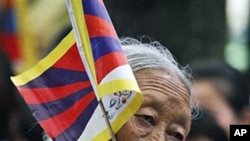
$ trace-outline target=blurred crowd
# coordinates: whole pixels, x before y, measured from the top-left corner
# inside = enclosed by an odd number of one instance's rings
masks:
[[[230,136],[230,125],[250,125],[250,89],[249,80],[246,76],[230,66],[225,62],[219,60],[213,59],[207,60],[201,60],[194,62],[191,66],[194,79],[193,86],[193,94],[197,101],[200,107],[200,112],[196,119],[193,120],[190,133],[188,139],[188,141],[228,141]]]

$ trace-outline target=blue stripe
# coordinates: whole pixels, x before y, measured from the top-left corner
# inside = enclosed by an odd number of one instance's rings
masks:
[[[105,20],[110,23],[112,23],[108,14],[105,7],[102,5],[96,0],[83,0],[82,3],[82,5],[84,10],[84,14],[87,15],[91,15],[96,16]]]
[[[92,86],[82,89],[68,96],[58,100],[45,103],[41,104],[30,104],[28,105],[34,117],[39,121],[51,118],[51,117],[55,116],[60,113],[65,111],[69,108],[74,104],[78,102],[78,100],[82,98],[88,94],[92,91],[93,91]]]
[[[13,34],[17,32],[16,29],[16,17],[15,12],[13,8],[9,9],[6,11],[6,22],[5,27],[6,25],[5,29],[7,33],[12,33]]]
[[[122,52],[121,45],[119,41],[118,40],[111,37],[94,37],[96,38],[91,38],[91,44],[93,52],[94,59],[95,61],[101,57],[109,53],[114,52]]]
[[[20,87],[29,88],[48,88],[52,87],[63,86],[68,84],[77,83],[75,82],[85,81],[89,80],[87,75],[86,72],[70,70],[67,69],[55,68],[52,67],[45,71],[43,74],[36,78],[32,80],[28,83]]]
[[[61,134],[59,135],[54,139],[52,140],[59,141],[76,141],[80,136],[84,130],[91,117],[95,110],[98,104],[97,100],[95,98],[86,108],[80,115],[74,123]]]

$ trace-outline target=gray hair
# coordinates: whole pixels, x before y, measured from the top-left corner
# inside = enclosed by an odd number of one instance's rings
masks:
[[[138,40],[131,38],[122,38],[121,40],[122,48],[127,57],[129,63],[133,71],[135,72],[139,70],[147,68],[159,69],[168,70],[166,71],[172,70],[176,73],[185,86],[189,93],[191,97],[191,106],[192,114],[196,113],[194,109],[195,109],[196,105],[193,101],[193,99],[191,95],[191,81],[190,83],[191,76],[188,72],[188,71],[187,67],[181,67],[175,60],[173,56],[166,47],[162,46],[160,43],[155,41],[150,43],[143,43]]]

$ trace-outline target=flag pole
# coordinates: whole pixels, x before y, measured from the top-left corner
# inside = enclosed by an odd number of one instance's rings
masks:
[[[85,54],[84,52],[82,43],[79,31],[77,25],[73,10],[71,0],[66,0],[66,3],[68,11],[72,25],[76,40],[78,50],[80,54],[81,59],[84,65],[89,78],[91,84],[94,92],[97,96],[98,94],[96,83],[93,77],[90,69],[88,65],[87,60],[84,54]],[[99,104],[101,108],[102,112],[104,116],[104,118],[108,128],[112,141],[116,141],[116,139],[110,122],[107,116],[106,111],[101,98],[99,100]]]
[[[105,121],[108,127],[109,132],[111,136],[112,141],[116,141],[116,138],[114,133],[110,122],[107,116],[107,115],[103,102],[101,98],[99,101],[99,103],[101,108],[104,115]]]

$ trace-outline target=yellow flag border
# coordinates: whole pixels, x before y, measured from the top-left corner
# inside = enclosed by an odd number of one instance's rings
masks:
[[[111,81],[98,86],[97,88],[99,97],[101,97],[101,98],[114,93],[117,92],[127,90],[131,90],[135,91],[139,93],[141,93],[138,85],[136,82],[137,81],[133,81],[128,79],[116,79],[118,80],[113,80]]]
[[[81,57],[85,57],[87,62],[86,63],[88,64],[84,64],[85,68],[90,70],[91,76],[89,76],[90,80],[91,82],[92,80],[90,77],[92,77],[95,84],[96,85],[92,87],[96,87],[97,85],[96,72],[95,68],[94,59],[92,51],[92,46],[90,42],[89,34],[88,34],[84,11],[83,8],[82,4],[82,0],[77,0],[79,1],[73,0],[71,0],[71,2],[75,19],[77,26],[78,31],[76,32],[79,32],[80,40],[80,41],[82,45],[82,51],[78,51],[81,53],[79,54],[84,53],[84,56]],[[76,39],[75,37],[76,41],[77,41],[77,36]]]
[[[75,42],[73,31],[71,31],[55,48],[55,49],[44,58],[40,61],[34,66],[28,70],[19,75],[12,77],[11,78],[11,79],[16,86],[20,86],[26,84],[30,81],[38,77],[39,76],[54,64],[70,49]]]
[[[16,11],[15,10],[17,21],[17,33],[19,37],[18,43],[20,44],[20,48],[22,60],[21,61],[21,65],[17,67],[15,71],[18,72],[19,72],[30,67],[35,64],[38,60],[38,50],[37,45],[33,39],[32,34],[31,36],[31,31],[28,23],[29,19],[27,16],[28,11],[29,13],[28,5],[28,1],[26,0],[19,1],[17,0],[18,1],[13,1],[14,6]]]

